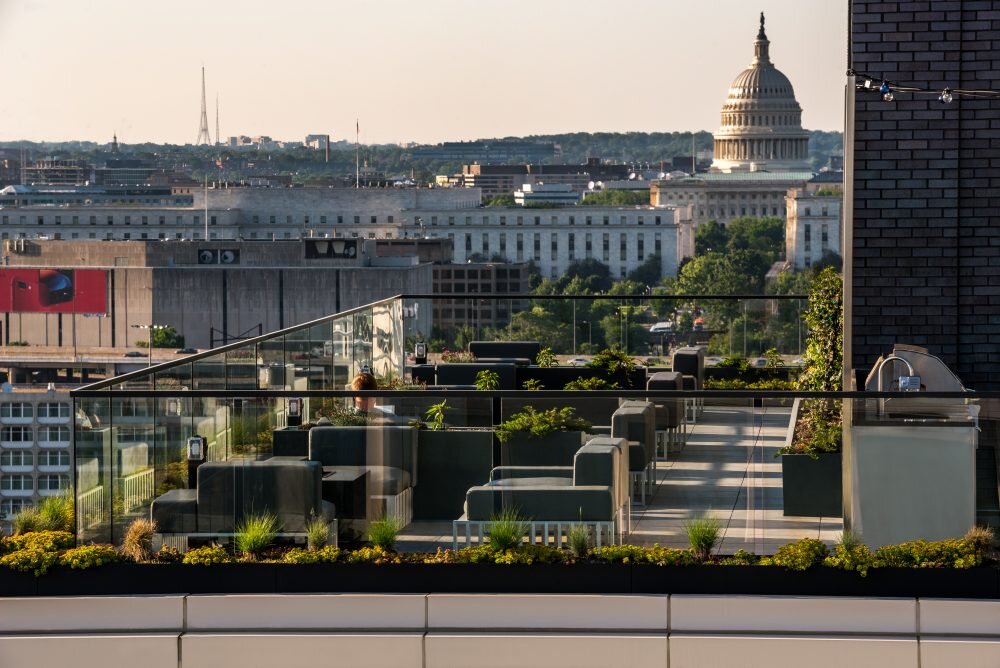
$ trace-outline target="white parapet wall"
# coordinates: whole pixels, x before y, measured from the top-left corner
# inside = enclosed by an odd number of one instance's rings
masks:
[[[183,668],[215,668],[228,665],[293,668],[326,665],[397,668],[485,668],[506,666],[679,668],[712,666],[841,668],[867,666],[971,668],[1000,665],[1000,601],[895,598],[620,595],[295,594],[291,595],[190,595],[122,597],[0,598],[0,666],[7,668],[71,665],[77,668],[113,668],[131,666]]]

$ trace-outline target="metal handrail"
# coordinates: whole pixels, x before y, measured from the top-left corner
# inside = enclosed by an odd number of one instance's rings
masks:
[[[174,388],[159,390],[148,389],[104,390],[81,388],[70,393],[72,397],[133,398],[155,398],[178,397],[243,399],[289,397],[418,397],[422,396],[489,399],[572,398],[682,398],[687,397],[710,398],[783,399],[834,399],[929,398],[1000,399],[1000,391],[975,392],[969,391],[876,392],[856,391],[734,390],[663,390],[647,389],[625,390],[506,390],[484,391],[472,389],[371,390],[215,390],[189,390]]]
[[[155,375],[155,373],[219,355],[233,350],[242,349],[258,343],[289,334],[321,324],[360,313],[366,310],[389,304],[401,299],[399,295],[349,309],[310,321],[248,339],[244,339],[227,345],[190,355],[177,360],[173,360],[148,367],[112,378],[103,380],[84,386],[79,390],[95,390],[108,386],[128,382],[132,379]]]

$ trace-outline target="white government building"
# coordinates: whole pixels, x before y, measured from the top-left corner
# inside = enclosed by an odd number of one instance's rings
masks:
[[[803,208],[791,215],[789,191],[805,188],[814,175],[808,164],[808,133],[801,127],[801,112],[790,81],[771,63],[762,14],[751,64],[734,79],[722,111],[722,124],[715,134],[715,159],[710,173],[651,182],[651,206],[624,207],[570,206],[555,208],[517,207],[482,207],[479,188],[232,188],[192,189],[193,203],[188,206],[87,204],[68,190],[62,202],[0,206],[0,239],[111,240],[269,240],[314,237],[379,239],[390,238],[448,237],[454,239],[455,261],[496,257],[514,261],[534,261],[544,276],[559,276],[575,259],[594,258],[607,264],[613,276],[622,277],[658,253],[663,275],[675,275],[681,259],[694,255],[694,228],[712,219],[724,223],[740,216],[788,216],[790,222],[788,259],[800,268],[816,260],[805,254],[839,249],[840,218],[829,215],[816,225],[798,224],[808,218]]]

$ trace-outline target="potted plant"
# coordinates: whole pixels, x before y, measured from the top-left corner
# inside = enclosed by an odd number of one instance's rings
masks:
[[[785,445],[778,453],[781,458],[784,511],[785,516],[820,516],[839,517],[843,516],[842,467],[842,414],[840,401],[812,400],[795,400]],[[843,359],[843,327],[842,284],[840,275],[830,267],[816,274],[810,294],[808,307],[803,316],[810,330],[802,372],[798,379],[796,389],[804,391],[840,391]]]
[[[525,406],[523,410],[510,416],[510,418],[496,427],[496,435],[502,446],[501,463],[506,466],[572,466],[573,457],[582,445],[582,433],[591,431],[592,425],[589,421],[576,417],[573,407],[552,408],[545,410],[537,410],[531,406]]]
[[[452,520],[460,515],[466,492],[469,488],[487,482],[493,463],[493,431],[487,428],[457,427],[448,423],[446,418],[453,410],[446,399],[430,406],[425,413],[425,419],[416,423],[419,430],[417,436],[417,467],[420,477],[419,484],[414,487],[414,520]]]

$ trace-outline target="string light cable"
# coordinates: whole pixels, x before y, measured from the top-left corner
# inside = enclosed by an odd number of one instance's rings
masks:
[[[898,83],[881,77],[850,69],[846,74],[855,78],[855,87],[859,90],[877,92],[885,102],[890,102],[894,101],[896,94],[908,94],[914,96],[921,96],[936,97],[942,104],[949,104],[956,98],[1000,99],[1000,90],[953,88],[949,87],[939,88],[928,88]]]

